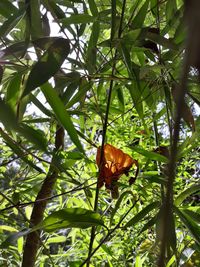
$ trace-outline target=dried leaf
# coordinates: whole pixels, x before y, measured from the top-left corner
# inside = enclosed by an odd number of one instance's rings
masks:
[[[122,174],[128,175],[128,173],[131,167],[135,164],[137,168],[135,179],[138,173],[138,162],[130,157],[129,155],[109,144],[105,144],[104,146],[102,163],[100,158],[101,156],[101,148],[99,147],[97,151],[96,162],[100,170],[100,172],[98,180],[98,186],[99,188],[103,186],[105,184],[106,188],[110,190],[113,198],[117,198],[118,196],[118,187],[116,183],[121,176]],[[129,182],[131,185],[132,183],[132,177]]]

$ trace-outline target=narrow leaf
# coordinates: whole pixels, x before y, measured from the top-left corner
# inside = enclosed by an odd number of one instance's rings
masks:
[[[93,211],[81,208],[67,208],[57,211],[56,211],[51,214],[40,224],[33,229],[37,230],[38,228],[42,228],[47,231],[50,232],[65,228],[79,228],[84,229],[92,226],[96,226],[101,225],[99,226],[104,226],[104,222],[101,218],[100,214],[96,213]]]
[[[180,206],[185,199],[192,194],[197,192],[200,191],[200,184],[194,184],[192,185],[188,188],[179,194],[175,200],[175,202],[174,202],[177,207]]]
[[[71,15],[71,16],[60,20],[61,23],[62,21],[63,26],[68,26],[70,24],[77,24],[88,23],[92,23],[96,18],[90,15],[86,14],[79,14],[77,15]]]
[[[168,159],[164,156],[154,152],[150,151],[148,151],[139,146],[134,146],[132,149],[138,153],[150,159],[155,160],[161,162],[167,163],[168,161]]]
[[[141,8],[138,13],[133,20],[131,24],[131,28],[133,29],[140,28],[143,26],[144,21],[146,17],[149,4],[149,0],[147,0]]]
[[[127,199],[128,195],[132,195],[133,199],[135,198],[135,197],[132,191],[126,191],[122,193],[117,201],[115,206],[111,213],[110,218],[110,225],[112,225],[113,219],[122,202],[125,196]]]
[[[175,207],[174,208],[174,209],[176,213],[184,224],[188,229],[189,230],[191,234],[199,245],[200,245],[200,225],[195,222],[191,216],[190,218],[190,216],[179,209]]]
[[[36,88],[40,86],[49,80],[60,68],[68,54],[69,54],[70,48],[68,40],[67,40],[63,38],[56,39],[53,43],[32,68],[32,69],[27,80],[27,82],[24,90],[23,97],[30,93],[32,91]]]
[[[45,133],[40,130],[37,130],[23,123],[21,123],[18,128],[18,132],[23,136],[29,141],[33,143],[38,148],[44,151],[46,151],[47,141],[45,137]]]
[[[43,173],[44,171],[38,167],[37,167],[35,163],[33,163],[30,159],[29,161],[27,153],[20,148],[16,142],[15,144],[14,140],[0,128],[0,134],[1,136],[9,147],[10,147],[15,154],[20,157],[20,159],[24,161],[26,163],[31,167],[40,173]]]
[[[77,147],[81,152],[84,152],[81,144],[78,138],[78,136],[70,117],[63,103],[56,92],[49,83],[47,83],[42,86],[41,87],[43,94],[44,94],[47,101],[52,108],[54,112],[56,117],[60,123],[61,123],[68,133],[72,141]]]
[[[88,0],[89,5],[90,9],[91,12],[93,16],[97,16],[98,15],[98,11],[96,3],[94,0]]]
[[[158,208],[160,204],[157,200],[156,202],[154,202],[148,205],[142,210],[131,219],[124,227],[125,228],[129,227],[134,225],[140,221],[148,214],[153,210],[156,208]]]
[[[21,10],[16,9],[18,10],[13,14],[1,25],[0,30],[0,37],[4,37],[5,36],[15,27],[22,18],[23,17],[25,13],[25,9],[23,8],[19,9]]]

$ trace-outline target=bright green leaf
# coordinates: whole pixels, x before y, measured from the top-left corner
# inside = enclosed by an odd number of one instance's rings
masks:
[[[47,217],[40,225],[36,226],[36,231],[38,228],[42,228],[45,230],[49,232],[55,231],[60,229],[69,228],[79,228],[84,229],[93,226],[104,226],[104,224],[100,214],[94,212],[94,211],[81,208],[67,208],[54,212]]]

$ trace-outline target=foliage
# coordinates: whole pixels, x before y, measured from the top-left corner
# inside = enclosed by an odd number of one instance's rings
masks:
[[[2,0],[0,4],[0,81],[0,149],[1,153],[0,166],[0,208],[1,266],[26,266],[26,260],[30,260],[35,266],[118,266],[174,266],[199,266],[200,249],[199,166],[199,107],[200,103],[198,50],[189,43],[200,45],[199,29],[192,36],[196,29],[192,20],[195,10],[189,8],[188,1],[174,0],[161,1],[151,0],[124,1],[75,0],[28,0],[22,1]],[[98,176],[103,149],[99,148],[99,161],[97,167],[96,160],[97,147],[103,147],[107,142],[127,154],[139,164],[139,173],[134,183],[130,186],[125,174],[115,181],[119,191],[119,199],[113,199],[105,188],[97,186]],[[26,246],[32,237],[37,239],[37,246],[27,253]],[[136,168],[134,163],[127,175],[135,177]],[[169,172],[173,156],[175,157],[173,170],[175,174]],[[199,10],[198,0],[192,0],[192,6]],[[169,209],[165,209],[168,192],[170,197]],[[185,84],[183,72],[184,66],[188,67]],[[159,261],[163,244],[164,256],[159,265]],[[167,236],[163,242],[163,229],[167,229]],[[181,90],[187,82],[186,95]],[[191,56],[187,63],[187,50]],[[177,126],[179,139],[175,134]],[[166,228],[165,217],[169,222]],[[174,144],[177,153],[172,149]]]

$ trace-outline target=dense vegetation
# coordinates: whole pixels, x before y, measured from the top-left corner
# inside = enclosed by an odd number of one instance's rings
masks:
[[[86,0],[26,0],[22,1],[0,0],[0,91],[0,153],[0,233],[1,243],[0,266],[44,267],[51,266],[137,266],[200,266],[200,232],[199,133],[200,126],[199,115],[200,96],[199,87],[200,52],[199,13],[200,5],[198,0],[183,1],[179,0]],[[112,158],[129,155],[130,166],[120,171],[112,177],[107,177],[106,189],[104,183],[105,169],[104,144],[114,145]],[[111,152],[106,152],[107,157],[111,157]],[[123,150],[125,155],[114,148]],[[96,156],[98,146],[98,158],[96,163]]]

